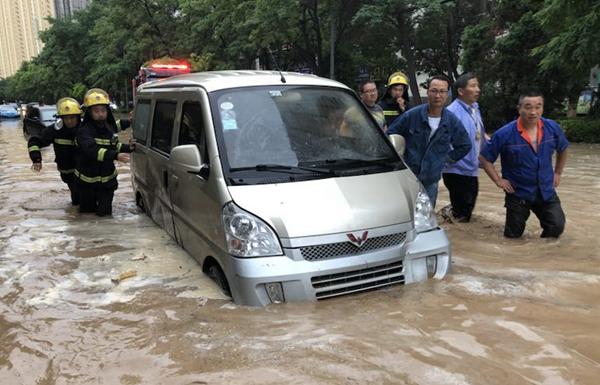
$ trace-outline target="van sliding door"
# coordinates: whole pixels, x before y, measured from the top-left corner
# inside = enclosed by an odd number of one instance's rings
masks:
[[[197,92],[182,92],[182,107],[176,134],[177,138],[177,145],[193,144],[197,146],[203,158],[206,168],[200,175],[190,173],[173,165],[171,169],[173,177],[173,182],[170,186],[174,220],[179,242],[190,254],[200,261],[207,255],[215,255],[214,235],[222,231],[221,216],[221,207],[219,203],[217,187],[214,181],[214,166],[210,161],[215,155],[209,153],[209,140],[210,118],[208,106],[202,100],[202,91]]]
[[[149,168],[148,166],[149,183],[152,187],[154,191],[152,202],[148,202],[151,217],[173,237],[175,237],[171,203],[169,195],[169,189],[170,177],[168,168],[170,153],[172,145],[173,130],[176,122],[177,102],[173,100],[162,100],[158,96],[155,104],[151,134],[150,145],[151,151],[148,151],[148,156]]]

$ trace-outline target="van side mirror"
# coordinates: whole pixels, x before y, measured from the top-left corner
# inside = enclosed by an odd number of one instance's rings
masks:
[[[388,137],[397,153],[401,156],[403,156],[405,151],[405,138],[400,135],[396,134],[392,134],[388,136]]]
[[[202,155],[196,145],[192,144],[175,146],[171,151],[170,162],[174,166],[193,174],[196,174],[206,179],[208,167],[202,160]]]

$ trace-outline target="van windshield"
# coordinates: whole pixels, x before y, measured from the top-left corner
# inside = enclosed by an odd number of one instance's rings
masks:
[[[347,91],[341,89],[300,86],[266,86],[224,90],[211,95],[215,127],[220,137],[221,155],[225,154],[229,171],[254,169],[259,171],[290,168],[295,170],[313,167],[322,175],[328,175],[323,170],[363,167],[376,161],[380,168],[374,172],[382,172],[381,166],[390,163],[400,163],[400,167],[405,167],[381,131],[357,98]]]

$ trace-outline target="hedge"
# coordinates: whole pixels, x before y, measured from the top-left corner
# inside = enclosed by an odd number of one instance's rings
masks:
[[[580,118],[573,118],[571,119],[562,119],[558,121],[563,129],[568,140],[571,142],[600,143],[600,119]]]

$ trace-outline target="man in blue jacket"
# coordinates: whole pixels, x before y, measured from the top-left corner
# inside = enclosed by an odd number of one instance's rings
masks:
[[[561,177],[567,158],[567,148],[569,144],[559,125],[553,120],[542,118],[544,102],[543,96],[538,91],[529,91],[520,95],[518,107],[519,118],[496,131],[479,156],[480,161],[487,174],[497,186],[505,191],[506,218],[504,236],[510,238],[518,238],[523,234],[527,220],[531,211],[538,217],[542,230],[541,237],[559,237],[564,230],[565,216],[555,189],[560,183]],[[498,174],[493,165],[498,156],[501,156],[502,177]],[[556,166],[552,168],[552,158],[556,151]]]
[[[479,81],[474,73],[467,73],[460,76],[456,81],[454,87],[458,97],[447,108],[463,123],[471,142],[472,147],[469,153],[459,161],[453,164],[448,164],[442,174],[443,181],[449,192],[451,214],[451,220],[459,222],[469,222],[477,199],[478,191],[479,162],[478,158],[480,150],[485,143],[485,134],[483,122],[477,101],[480,95]]]
[[[471,142],[463,125],[458,118],[444,107],[448,96],[449,82],[445,76],[436,76],[428,80],[427,103],[413,108],[403,114],[391,124],[388,130],[388,134],[399,134],[403,136],[406,142],[404,160],[423,185],[434,207],[437,199],[438,185],[441,176],[442,170],[447,163],[453,163],[464,157],[471,150]]]

